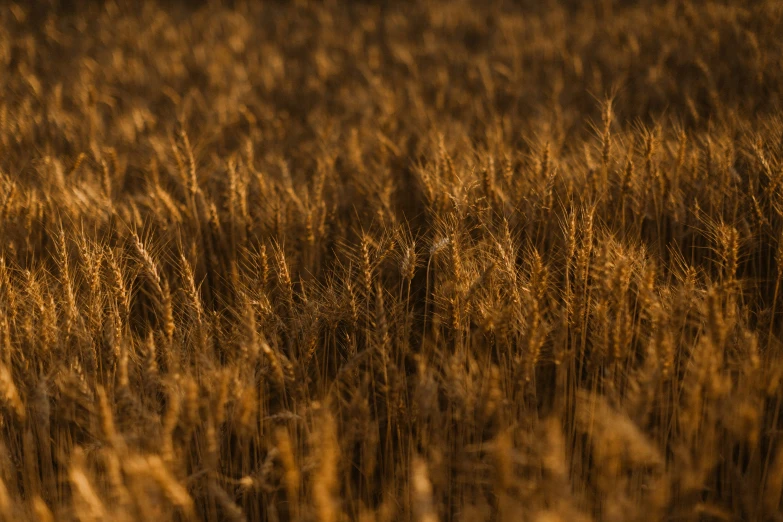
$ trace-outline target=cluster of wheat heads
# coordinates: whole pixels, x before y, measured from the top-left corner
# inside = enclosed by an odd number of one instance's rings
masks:
[[[199,6],[152,1],[0,6],[0,520],[342,521],[779,520],[783,487],[783,320],[783,122],[781,114],[783,10],[777,2],[600,2],[430,2],[379,4],[212,2]]]

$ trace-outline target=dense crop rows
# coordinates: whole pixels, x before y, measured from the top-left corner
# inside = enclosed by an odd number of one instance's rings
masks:
[[[783,8],[778,1],[534,2],[436,0],[424,2],[207,2],[195,7],[167,1],[0,5],[0,519],[37,520],[504,521],[783,520],[783,411]]]

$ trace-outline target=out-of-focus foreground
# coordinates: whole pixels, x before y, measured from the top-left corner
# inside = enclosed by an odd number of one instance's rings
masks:
[[[783,236],[783,8],[779,2],[538,2],[442,1],[408,3],[210,2],[195,7],[169,2],[89,2],[46,9],[21,2],[0,7],[0,518],[6,520],[259,520],[282,521],[499,520],[779,520],[783,487]]]

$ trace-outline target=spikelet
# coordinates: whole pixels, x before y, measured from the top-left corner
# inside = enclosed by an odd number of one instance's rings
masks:
[[[284,370],[280,358],[275,350],[273,350],[265,340],[261,340],[260,345],[261,351],[265,356],[272,370],[272,376],[276,385],[282,389],[284,389],[286,379]]]
[[[376,283],[375,300],[375,306],[374,325],[376,328],[378,342],[382,353],[387,353],[390,348],[390,341],[389,328],[384,300],[383,290],[380,283]]]
[[[361,264],[364,288],[365,292],[365,296],[368,300],[372,294],[373,284],[373,271],[371,262],[369,249],[370,239],[368,235],[362,234],[360,245],[361,251]]]
[[[68,173],[66,177],[69,178],[73,178],[75,174],[76,174],[87,159],[87,154],[83,152],[80,152],[77,157],[72,167]]]
[[[412,245],[406,247],[404,255],[403,255],[400,267],[400,271],[403,277],[409,282],[413,280],[417,264],[417,255],[415,245],[415,241]]]
[[[154,380],[158,377],[159,370],[158,365],[158,358],[157,349],[154,337],[154,333],[151,329],[148,333],[144,347],[146,358],[144,369],[149,379]]]
[[[274,252],[278,270],[278,280],[283,290],[287,305],[289,309],[293,306],[294,296],[293,283],[291,277],[288,263],[283,248],[278,244],[274,244]]]
[[[109,266],[112,276],[113,289],[116,294],[116,300],[122,314],[121,319],[127,323],[130,315],[130,303],[131,297],[126,283],[126,279],[113,249],[107,248],[105,251],[105,256],[108,261]]]
[[[142,267],[147,278],[153,285],[156,291],[156,298],[162,300],[163,296],[162,279],[158,269],[158,266],[150,252],[136,233],[135,231],[131,231],[131,238],[132,236],[134,246],[142,261]]]
[[[353,288],[350,277],[346,277],[344,281],[344,285],[348,296],[348,301],[350,309],[351,316],[353,329],[357,330],[359,326],[359,314],[358,303],[357,299],[356,294]]]
[[[185,284],[185,290],[196,327],[196,332],[198,343],[198,347],[202,352],[206,350],[207,341],[204,322],[205,314],[198,288],[197,288],[192,268],[183,254],[180,258],[180,264]],[[172,318],[172,327],[173,325],[173,316]]]
[[[78,314],[70,264],[65,233],[61,225],[58,234],[58,240],[57,245],[61,284],[65,295],[65,324],[66,334],[70,334],[71,329]]]
[[[449,244],[449,252],[451,259],[452,268],[454,272],[455,280],[459,286],[465,279],[465,272],[462,261],[462,255],[459,235],[456,229],[452,231]]]
[[[168,280],[164,278],[160,288],[161,294],[160,306],[161,310],[163,326],[168,348],[172,349],[174,339],[175,327],[172,296],[170,290]]]
[[[261,288],[265,290],[268,286],[270,279],[270,269],[267,252],[266,245],[261,245],[259,252],[259,256],[261,264]]]
[[[183,126],[180,127],[178,136],[181,142],[182,148],[184,149],[187,169],[188,188],[192,196],[199,192],[200,188],[199,186],[195,160],[192,147],[187,133]],[[182,166],[182,161],[177,153],[178,161]],[[176,147],[174,147],[175,151],[176,153]]]
[[[104,438],[112,446],[117,449],[122,449],[123,442],[115,427],[114,419],[106,392],[102,385],[96,386],[96,394],[98,398],[98,402],[102,434]]]
[[[623,196],[623,202],[625,202],[625,198],[633,193],[633,189],[635,181],[635,166],[633,160],[633,156],[630,150],[627,155],[622,181],[621,188]]]

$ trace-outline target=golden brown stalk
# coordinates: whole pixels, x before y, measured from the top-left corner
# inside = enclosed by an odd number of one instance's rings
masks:
[[[116,449],[122,449],[123,445],[123,441],[116,429],[113,416],[107,395],[103,386],[99,385],[96,388],[96,394],[98,397],[98,403],[99,409],[102,434],[105,439],[110,445]]]
[[[246,522],[247,518],[241,507],[236,502],[223,488],[218,485],[215,481],[211,480],[208,487],[211,496],[217,500],[222,510],[222,514],[225,519],[232,522]]]
[[[778,238],[778,242],[775,256],[776,274],[775,285],[773,295],[773,299],[771,308],[770,321],[768,333],[768,346],[773,341],[774,329],[776,319],[777,305],[781,284],[783,281],[783,234]]]
[[[180,510],[186,520],[192,520],[196,518],[195,513],[195,507],[192,498],[185,487],[180,484],[166,467],[163,461],[156,455],[142,457],[134,457],[128,460],[125,467],[132,473],[145,476],[152,480],[159,488],[169,502]]]
[[[39,496],[37,496],[32,500],[33,512],[38,522],[54,522],[55,520],[53,514],[44,500]],[[2,496],[1,492],[0,496]]]
[[[604,171],[604,177],[608,173],[611,149],[611,127],[613,120],[613,113],[612,100],[610,99],[605,101],[602,113],[602,119],[603,127],[601,137],[602,144],[601,157],[602,168]]]
[[[779,443],[776,445],[775,458],[769,463],[769,467],[765,471],[765,475],[764,488],[762,500],[764,509],[770,514],[779,512],[783,490],[783,444]]]
[[[2,390],[2,398],[6,405],[17,417],[23,423],[26,418],[26,412],[25,405],[14,382],[11,371],[4,363],[0,362],[0,390]]]
[[[76,448],[73,454],[71,463],[68,472],[68,476],[73,489],[77,504],[77,515],[80,520],[87,522],[92,521],[99,522],[105,520],[108,515],[107,509],[89,479],[84,468],[85,458],[84,452],[81,448]]]
[[[437,522],[438,518],[435,509],[433,501],[433,489],[428,474],[428,467],[426,461],[418,456],[414,456],[411,467],[411,478],[412,500],[414,515],[414,519],[418,522]]]
[[[174,452],[174,432],[179,420],[181,405],[180,391],[173,385],[169,388],[167,408],[163,419],[162,432],[162,444],[161,453],[165,462],[173,462],[175,457]]]
[[[18,519],[15,513],[16,509],[13,501],[6,486],[5,482],[1,476],[0,479],[0,517],[3,522],[14,522]]]
[[[275,437],[278,451],[284,467],[284,482],[286,489],[287,500],[293,511],[292,520],[298,519],[299,498],[300,476],[299,468],[296,464],[293,447],[287,429],[279,426],[275,432]]]
[[[335,420],[327,410],[323,409],[318,416],[318,421],[311,439],[311,446],[317,453],[317,468],[312,477],[311,489],[316,510],[316,517],[319,522],[337,522],[340,511],[337,489],[338,485],[337,468],[339,460],[339,450],[336,431]]]

